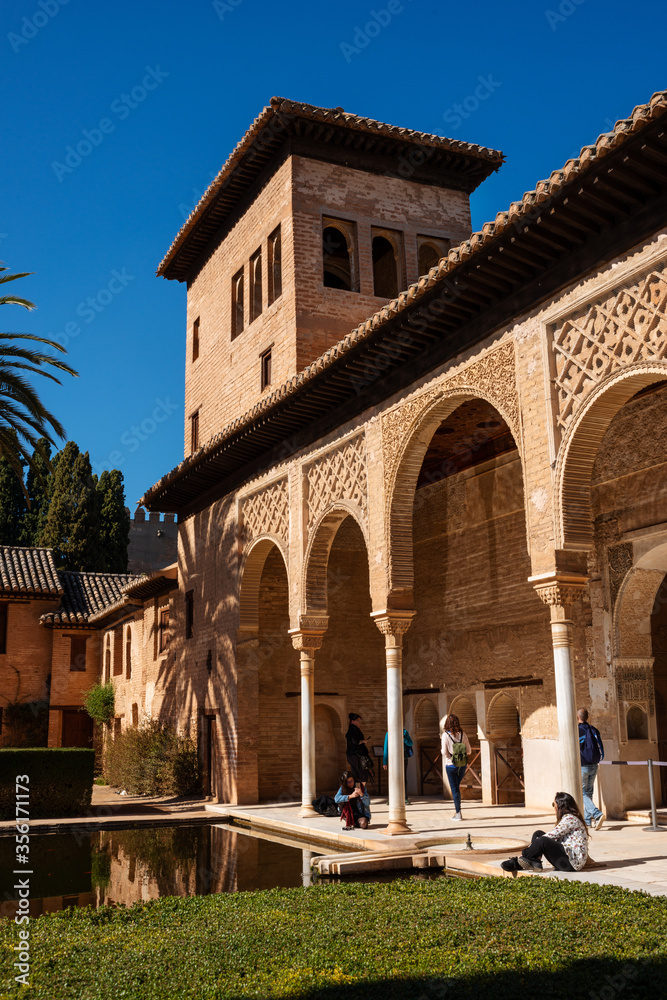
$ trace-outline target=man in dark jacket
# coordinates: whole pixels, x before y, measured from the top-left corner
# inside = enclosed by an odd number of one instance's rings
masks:
[[[600,829],[606,817],[595,804],[592,799],[594,784],[599,762],[604,758],[604,750],[602,741],[599,731],[588,723],[589,712],[583,708],[578,710],[579,735],[583,800],[584,804],[584,815],[586,823],[596,831]]]

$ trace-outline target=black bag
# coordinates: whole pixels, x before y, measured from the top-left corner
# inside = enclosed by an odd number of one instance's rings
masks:
[[[372,759],[368,756],[364,754],[359,754],[359,760],[360,764],[363,770],[370,774],[374,774],[374,763]]]
[[[331,817],[336,817],[339,815],[337,806],[334,799],[327,795],[322,795],[312,801],[313,808],[321,815]]]

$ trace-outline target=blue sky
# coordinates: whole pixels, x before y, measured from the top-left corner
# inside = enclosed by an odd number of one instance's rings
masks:
[[[98,470],[116,465],[124,472],[128,505],[181,460],[186,287],[154,277],[155,271],[188,212],[256,115],[274,94],[502,149],[508,162],[472,196],[473,225],[476,229],[666,84],[664,50],[666,7],[656,1],[581,0],[445,3],[440,0],[276,4],[261,0],[145,0],[87,3],[83,0],[3,0],[0,37],[4,129],[0,258],[14,271],[33,271],[15,290],[39,305],[33,313],[6,307],[2,327],[60,339],[80,377],[59,388],[42,385],[42,396]],[[85,156],[67,154],[81,142]]]

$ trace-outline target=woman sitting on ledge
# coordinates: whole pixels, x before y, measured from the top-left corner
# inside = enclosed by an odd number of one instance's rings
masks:
[[[350,771],[345,771],[341,777],[341,785],[335,796],[335,801],[339,809],[343,826],[346,830],[350,830],[357,826],[365,830],[369,826],[371,817],[369,796],[364,783],[355,780],[354,774]]]
[[[558,792],[553,803],[556,813],[557,825],[546,834],[540,829],[533,834],[530,846],[523,850],[521,857],[513,857],[501,863],[501,869],[511,872],[521,870],[542,870],[542,855],[556,870],[568,872],[579,871],[585,866],[588,856],[588,832],[584,819],[574,798],[566,792]]]

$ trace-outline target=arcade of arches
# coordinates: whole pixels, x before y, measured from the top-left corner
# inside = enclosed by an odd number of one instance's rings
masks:
[[[318,148],[318,158],[293,154],[239,201],[239,224],[225,228],[227,187],[220,182],[176,240],[162,273],[188,281],[188,311],[211,343],[186,370],[186,406],[200,407],[205,444],[146,493],[146,507],[179,512],[179,587],[170,597],[171,640],[160,678],[133,660],[132,674],[155,686],[154,710],[207,732],[210,794],[225,802],[299,801],[306,816],[316,795],[333,792],[344,764],[348,712],[360,712],[369,747],[381,749],[388,732],[389,834],[406,831],[405,793],[448,795],[438,748],[442,721],[453,710],[467,729],[474,749],[463,791],[468,798],[548,808],[559,789],[582,799],[576,708],[584,705],[602,734],[608,760],[667,759],[667,239],[660,169],[667,95],[656,95],[652,102],[483,229],[416,278],[426,243],[442,254],[469,224],[467,195],[459,177],[450,191],[433,162],[412,181],[383,173],[369,148],[350,166],[340,153],[371,141],[372,123],[330,110],[297,149]],[[231,354],[225,322],[229,280],[279,223],[283,227],[281,297],[244,329]],[[649,804],[645,768],[601,766],[596,793],[610,817]],[[275,386],[258,379],[257,358],[271,345]],[[404,789],[402,727],[407,726],[416,741]],[[478,147],[460,168],[467,175],[491,153]],[[334,157],[321,144],[346,134]],[[454,150],[436,146],[453,170]],[[179,694],[165,701],[166,677]]]
[[[545,556],[552,495],[537,479],[528,448],[532,427],[511,404],[513,395],[468,370],[463,389],[447,393],[445,380],[368,424],[347,428],[344,438],[237,498],[243,549],[239,582],[240,627],[236,633],[238,765],[219,776],[217,795],[248,802],[302,799],[305,813],[316,794],[332,793],[346,764],[344,735],[349,710],[360,712],[369,746],[381,748],[393,711],[415,736],[415,752],[408,769],[408,794],[448,794],[438,753],[441,722],[449,711],[457,712],[473,743],[473,755],[463,790],[464,798],[545,805],[567,780],[559,706],[558,649],[565,651],[572,706],[587,705],[602,732],[610,759],[665,758],[667,685],[667,535],[666,500],[667,381],[627,371],[630,386],[610,404],[602,393],[598,405],[604,427],[588,465],[589,546],[584,553],[571,547]],[[600,795],[609,814],[646,804],[647,789],[636,768],[631,782],[619,767],[602,774]],[[396,807],[393,829],[405,829],[405,815]],[[574,455],[577,429],[570,423],[568,443]],[[296,522],[304,525],[302,537],[292,535]],[[187,523],[196,538],[196,517]],[[527,499],[526,472],[533,476]],[[580,450],[590,455],[589,439]]]

